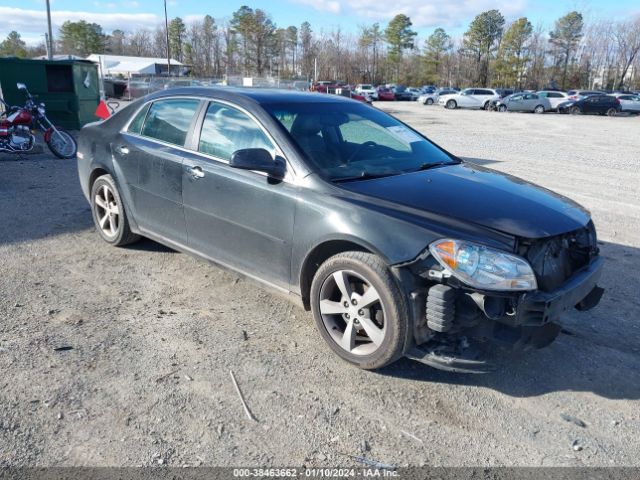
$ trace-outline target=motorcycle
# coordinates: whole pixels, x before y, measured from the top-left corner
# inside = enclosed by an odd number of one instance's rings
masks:
[[[24,92],[27,98],[23,106],[10,106],[4,100],[0,99],[5,108],[5,112],[0,114],[0,152],[19,153],[25,153],[33,149],[36,141],[33,130],[37,128],[44,133],[44,140],[51,152],[60,159],[70,159],[75,157],[77,152],[77,144],[74,138],[67,132],[53,125],[47,117],[44,103],[37,104],[34,97],[30,94],[25,84],[18,82],[17,89]]]

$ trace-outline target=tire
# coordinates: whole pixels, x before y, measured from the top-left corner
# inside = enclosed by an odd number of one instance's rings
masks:
[[[445,105],[446,108],[449,109],[455,109],[457,108],[457,104],[455,100],[448,100]]]
[[[575,106],[569,109],[569,113],[573,115],[581,114],[582,113],[579,107]]]
[[[488,102],[485,102],[483,106],[483,110],[487,111],[490,110],[490,106],[491,102],[487,101]]]
[[[408,321],[408,313],[404,297],[384,262],[375,254],[353,251],[341,253],[331,257],[320,266],[313,279],[311,289],[311,304],[313,316],[320,334],[332,350],[344,360],[363,369],[376,369],[384,367],[400,358],[409,332]],[[357,305],[364,297],[366,304]],[[351,299],[351,303],[345,299],[348,295]],[[345,332],[351,333],[347,338]]]
[[[432,98],[428,98],[425,103],[427,105],[433,105],[434,101]]]
[[[617,111],[615,108],[610,108],[606,111],[606,115],[612,117],[612,116],[616,116],[618,112]]]
[[[545,110],[543,105],[538,105],[534,108],[533,113],[539,114],[541,114],[545,113]]]
[[[114,246],[124,246],[135,242],[139,240],[140,236],[131,231],[124,204],[112,176],[107,174],[97,178],[91,188],[91,205],[92,215],[96,229],[104,241]]]
[[[501,112],[506,112],[507,110],[507,106],[505,105],[501,105],[498,107],[498,111]]]
[[[51,152],[57,157],[61,159],[71,159],[75,157],[77,153],[77,142],[69,133],[62,129],[56,128],[57,131],[52,131],[47,142],[47,145]]]

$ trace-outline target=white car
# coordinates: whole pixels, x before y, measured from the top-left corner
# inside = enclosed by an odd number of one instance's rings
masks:
[[[564,92],[558,91],[546,90],[542,90],[535,93],[540,97],[548,98],[552,110],[557,110],[559,104],[568,100],[568,94]]]
[[[640,96],[632,94],[613,94],[612,96],[616,97],[619,101],[621,106],[621,111],[625,112],[629,112],[640,113]]]
[[[366,95],[373,100],[378,100],[378,93],[376,89],[373,85],[369,84],[358,84],[355,89],[355,93],[362,95]]]
[[[450,109],[460,108],[479,109],[486,109],[492,101],[497,101],[500,97],[496,90],[485,88],[469,88],[455,94],[441,95],[438,99],[438,104]]]
[[[419,96],[417,100],[420,103],[426,105],[431,105],[438,102],[439,97],[443,95],[455,94],[459,92],[451,88],[442,88],[432,92],[428,93],[424,93]]]

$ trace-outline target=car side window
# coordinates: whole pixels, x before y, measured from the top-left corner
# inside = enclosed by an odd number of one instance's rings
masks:
[[[152,104],[150,108],[142,129],[142,135],[176,145],[183,146],[190,126],[200,102],[198,99],[168,99],[156,101]]]
[[[150,106],[150,104],[147,104],[140,110],[132,121],[127,129],[127,132],[136,134],[140,134],[145,119]]]
[[[275,156],[276,148],[264,132],[254,120],[242,111],[227,105],[211,102],[208,107],[202,126],[198,147],[198,151],[217,157],[226,161],[230,161],[231,157],[235,151],[250,148],[261,148],[265,149]]]

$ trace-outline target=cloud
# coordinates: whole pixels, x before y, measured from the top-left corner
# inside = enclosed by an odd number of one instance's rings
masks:
[[[121,29],[126,28],[127,32],[142,28],[154,29],[161,22],[161,18],[155,14],[145,13],[121,13],[113,12],[103,13],[53,10],[51,13],[55,36],[58,28],[67,20],[74,21],[83,20],[101,25],[106,32],[110,32],[115,29]],[[0,25],[0,38],[4,38],[12,30],[18,31],[26,41],[32,40],[41,37],[47,29],[45,10],[33,10],[0,6],[0,17],[3,21]]]
[[[316,10],[326,12],[337,14],[341,13],[341,4],[345,3],[343,0],[342,2],[334,0],[293,0],[293,2],[302,5],[309,6]],[[346,3],[349,3],[348,0]]]
[[[439,0],[395,0],[391,3],[367,0],[342,0],[338,3],[334,0],[289,0],[294,3],[308,6],[320,11],[346,15],[351,15],[371,20],[384,22],[389,20],[398,14],[404,14],[410,17],[414,27],[455,27],[466,24],[474,17],[481,12],[492,9],[499,9],[506,18],[512,18],[522,14],[526,9],[528,0],[450,0],[446,2]]]

